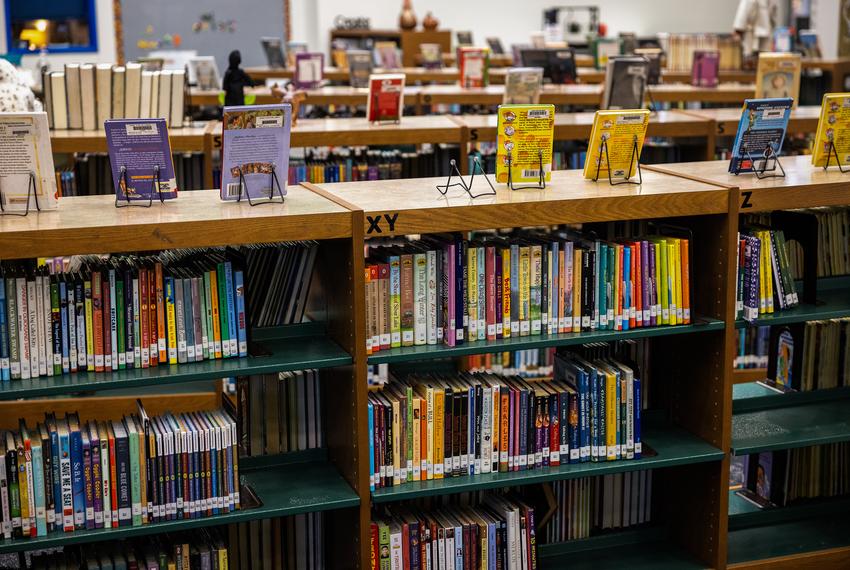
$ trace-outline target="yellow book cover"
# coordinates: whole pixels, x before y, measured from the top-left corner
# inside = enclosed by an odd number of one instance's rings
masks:
[[[760,232],[761,248],[765,272],[765,295],[766,309],[768,313],[774,313],[773,298],[773,267],[771,259],[771,242],[769,232],[764,231]]]
[[[583,250],[579,248],[575,248],[573,254],[573,275],[572,298],[573,307],[572,311],[573,319],[573,325],[572,332],[581,332],[582,311],[581,308],[581,286],[582,282],[581,278],[582,260]]]
[[[766,290],[766,282],[768,278],[767,268],[765,262],[765,246],[763,238],[760,233],[755,233],[760,242],[759,271],[759,313],[763,314],[767,312]]]
[[[502,328],[503,338],[510,338],[511,334],[511,289],[510,291],[511,276],[510,249],[506,247],[501,251],[502,263],[502,274],[503,278],[502,289],[502,307],[503,311],[502,320]]]
[[[543,178],[548,183],[551,179],[552,156],[555,110],[554,105],[548,104],[527,105],[500,105],[497,113],[497,139],[496,180],[500,183],[508,183],[508,172],[510,163],[510,179],[513,184],[528,183],[538,183],[541,176],[540,170],[542,162]]]
[[[212,336],[213,340],[213,345],[216,359],[222,359],[222,353],[221,328],[219,307],[218,288],[218,279],[216,271],[210,271],[209,273],[211,300],[212,312],[213,332]],[[169,344],[170,346],[172,332],[174,329],[173,313],[168,313],[168,326]]]
[[[436,388],[434,395],[434,431],[432,443],[433,447],[433,479],[443,479],[444,450],[444,406],[445,396],[444,391],[440,388]]]
[[[797,106],[799,95],[801,71],[801,55],[797,53],[785,53],[772,52],[759,54],[757,67],[755,97],[756,99],[793,97],[793,109]]]
[[[650,110],[639,109],[637,110],[614,110],[596,111],[588,146],[583,175],[587,179],[607,179],[610,171],[611,178],[627,179],[635,174],[650,117]],[[635,143],[637,143],[637,155],[633,154]],[[602,144],[604,140],[607,151],[607,156]]]
[[[421,407],[421,398],[415,397],[412,402],[412,466],[412,481],[421,481],[421,417],[420,413]]]
[[[614,249],[615,251],[615,256],[613,272],[614,277],[613,281],[612,300],[614,304],[615,322],[615,330],[622,330],[622,320],[621,283],[622,275],[621,271],[622,253],[622,245],[616,245]]]
[[[372,314],[377,308],[373,306],[371,291],[371,273],[368,264],[364,269],[364,288],[366,292],[366,322],[367,326],[366,345],[366,351],[367,355],[372,354],[373,350],[373,345]]]
[[[652,239],[656,246],[656,257],[655,261],[656,267],[656,281],[658,285],[658,290],[660,314],[659,313],[660,324],[670,324],[669,302],[666,261],[667,255],[667,245],[665,239]]]
[[[530,331],[530,278],[531,264],[530,247],[524,246],[519,248],[519,274],[518,278],[519,294],[519,298],[518,317],[520,321],[520,336],[527,336]]]
[[[827,93],[823,97],[820,117],[813,146],[812,161],[813,166],[820,167],[825,167],[828,163],[833,166],[837,164],[842,166],[850,163],[850,93]],[[831,150],[830,143],[834,146],[834,151]]]
[[[91,280],[85,280],[84,284],[85,300],[84,304],[85,310],[85,324],[86,342],[87,364],[88,369],[92,370],[94,366],[93,356],[94,354],[93,329],[93,305],[91,291]]]
[[[435,449],[433,444],[435,433],[435,396],[434,389],[430,386],[425,389],[426,423],[426,432],[425,436],[426,440],[425,446],[426,452],[426,479],[431,481],[434,477],[434,463],[435,459],[434,455]]]
[[[477,247],[468,247],[467,254],[467,302],[468,324],[468,341],[476,341],[478,337],[477,327],[478,323],[478,298]]]
[[[676,253],[674,241],[668,239],[667,246],[667,280],[668,294],[670,299],[669,306],[669,321],[672,326],[678,324],[678,312],[676,288],[676,266],[675,257]]]
[[[677,318],[677,324],[684,324],[684,319],[683,295],[682,286],[682,269],[681,246],[681,240],[678,238],[673,238],[673,242],[675,246],[675,253],[674,257],[675,263],[675,288],[676,296]]]
[[[606,416],[605,420],[606,424],[606,441],[607,449],[606,460],[616,460],[617,456],[617,409],[618,411],[616,376],[611,370],[604,368],[606,385]]]

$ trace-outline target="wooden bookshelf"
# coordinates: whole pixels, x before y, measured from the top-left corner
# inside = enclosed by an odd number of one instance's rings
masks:
[[[717,108],[713,109],[686,110],[686,113],[709,120],[714,122],[716,136],[723,136],[734,137],[742,114],[741,108]],[[816,106],[801,106],[792,110],[788,126],[788,133],[814,134],[816,130],[820,115],[820,105]]]
[[[389,69],[375,68],[371,73],[404,73],[406,77],[406,84],[411,85],[419,82],[428,83],[432,82],[443,83],[456,83],[459,78],[459,72],[457,68],[428,69],[421,67],[404,67],[396,69]],[[290,68],[271,68],[267,66],[245,68],[246,72],[256,81],[265,81],[269,79],[291,79],[294,75],[294,71]],[[324,78],[329,81],[348,84],[350,79],[349,70],[335,67],[326,67],[323,72]],[[498,74],[504,79],[504,73]]]
[[[741,384],[759,381],[767,378],[767,369],[763,368],[753,368],[749,369],[733,369],[733,382],[736,384]]]
[[[222,90],[210,89],[202,89],[195,87],[190,87],[187,93],[186,102],[187,107],[212,106],[222,106],[219,97]],[[254,104],[272,104],[280,102],[280,98],[273,95],[270,89],[263,86],[248,88],[244,90],[245,95],[255,95],[255,100]]]

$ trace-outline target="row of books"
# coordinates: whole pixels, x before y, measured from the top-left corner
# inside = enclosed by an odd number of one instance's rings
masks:
[[[165,118],[171,128],[183,127],[185,112],[184,96],[186,79],[184,70],[145,71],[140,64],[131,62],[122,67],[109,64],[69,63],[64,65],[64,71],[46,72],[43,77],[44,95],[44,105],[50,128],[93,130],[102,129],[105,120],[127,118]]]
[[[229,546],[229,568],[236,570],[323,570],[331,566],[326,560],[325,513],[318,512],[297,515],[283,518],[267,519],[236,524],[228,526]]]
[[[446,344],[452,346],[470,342],[522,336],[600,330],[618,330],[690,323],[690,239],[660,235],[606,242],[568,230],[547,233],[523,231],[507,235],[482,235],[470,241],[458,235],[426,236],[419,240],[386,242],[369,247],[366,265],[367,352],[371,353],[401,346]]]
[[[103,570],[229,570],[230,566],[228,546],[223,532],[215,528],[203,528],[191,533],[168,533],[131,541],[123,541],[76,548],[67,546],[61,551],[37,551],[32,553],[29,567],[33,570],[77,570],[81,568]]]
[[[446,144],[430,145],[426,144],[414,151],[403,151],[399,149],[383,150],[358,147],[347,149],[340,148],[306,151],[303,157],[291,157],[287,182],[292,185],[304,182],[321,183],[443,176],[448,175],[451,159],[459,160],[459,146]]]
[[[794,307],[799,304],[799,298],[793,276],[790,270],[788,252],[783,230],[752,229],[738,234],[739,248],[737,262],[736,298],[737,316],[750,321],[757,319],[759,315],[771,314],[778,310]]]
[[[542,378],[551,377],[554,371],[555,347],[469,355],[460,357],[459,369],[471,373],[484,373],[508,376],[520,376],[526,378]]]
[[[75,413],[59,418],[50,413],[31,432],[23,419],[18,431],[7,431],[0,442],[0,492],[2,496],[2,529],[5,539],[44,536],[51,532],[144,525],[157,522],[207,517],[238,510],[240,506],[236,420],[222,411],[196,412],[149,417],[139,399],[138,412],[119,420],[83,422]]]
[[[688,71],[692,70],[693,54],[697,51],[717,51],[720,55],[720,70],[741,70],[743,60],[740,39],[728,35],[710,34],[659,34],[659,42],[666,55],[666,69],[676,71]]]
[[[431,569],[440,570],[500,568],[514,570],[538,568],[535,510],[521,499],[512,496],[488,494],[478,506],[447,506],[426,510],[398,507],[389,507],[377,513],[370,524],[371,536],[370,549],[374,567],[384,570]]]
[[[545,534],[541,537],[547,543],[555,543],[589,538],[594,532],[626,528],[651,522],[652,518],[652,470],[638,471],[552,482],[552,491],[554,495],[554,514],[545,527]]]
[[[850,443],[844,442],[786,450],[761,452],[741,458],[740,470],[744,477],[739,494],[744,498],[762,507],[769,506],[783,506],[807,499],[837,497],[850,493]]]
[[[601,357],[586,359],[568,351],[556,357],[554,378],[537,381],[485,373],[413,374],[403,379],[392,378],[382,391],[370,394],[368,405],[371,485],[375,488],[394,486],[410,482],[489,473],[530,470],[570,463],[608,461],[639,458],[642,452],[641,435],[641,372],[634,363],[607,357],[611,348],[604,345],[587,352]]]
[[[56,171],[57,186],[60,197],[94,195],[109,195],[115,193],[114,183],[108,154],[103,153],[81,153],[75,155],[73,163]],[[177,153],[172,155],[176,183],[179,191],[204,189],[204,173],[205,165],[203,153]]]
[[[321,384],[318,369],[237,378],[237,393],[240,449],[243,455],[252,456],[283,453],[323,447]]]
[[[766,368],[768,363],[770,326],[761,326],[759,327],[748,327],[737,330],[738,340],[738,348],[733,365],[737,369]]]
[[[850,208],[844,207],[823,207],[804,210],[817,218],[818,224],[817,273],[818,277],[826,277],[846,275],[850,275],[850,227]],[[788,244],[789,260],[792,274],[796,279],[800,279],[804,276],[802,271],[804,254],[802,246],[796,241],[792,241]]]
[[[805,391],[850,386],[850,317],[818,321],[809,321],[805,323],[803,347],[799,356],[803,360],[801,378],[799,384],[799,389]]]

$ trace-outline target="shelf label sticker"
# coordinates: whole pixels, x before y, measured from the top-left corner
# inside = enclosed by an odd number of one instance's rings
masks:
[[[752,191],[741,191],[741,202],[740,209],[748,209],[753,207],[752,200],[751,202],[752,196]]]
[[[366,221],[369,223],[366,231],[367,235],[384,233],[385,228],[388,233],[391,233],[395,231],[395,225],[398,219],[399,213],[397,212],[390,214],[380,214],[376,216],[366,216]]]

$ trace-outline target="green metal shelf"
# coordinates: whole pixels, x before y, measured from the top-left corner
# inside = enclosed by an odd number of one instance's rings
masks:
[[[589,462],[532,470],[458,477],[420,482],[412,482],[373,491],[372,498],[374,503],[380,503],[412,499],[421,497],[459,493],[512,486],[534,484],[550,481],[572,479],[583,477],[718,461],[724,457],[724,452],[680,428],[669,426],[644,426],[642,441],[654,450],[655,456],[645,456],[640,459],[593,463]]]
[[[778,310],[771,314],[762,315],[754,322],[748,322],[742,319],[736,320],[736,328],[744,328],[748,326],[760,326],[788,324],[814,320],[837,318],[850,316],[850,287],[846,278],[837,278],[819,279],[818,284],[817,304],[801,304],[790,309]]]
[[[647,338],[683,334],[689,334],[713,331],[720,331],[724,329],[724,321],[708,318],[697,318],[692,324],[631,329],[626,331],[598,331],[552,335],[541,335],[517,337],[492,341],[484,341],[466,342],[460,346],[451,347],[444,345],[429,345],[397,348],[379,352],[368,357],[368,364],[393,363],[441,358],[447,358],[467,355],[571,345],[619,340]]]
[[[134,388],[146,386],[203,381],[229,377],[271,373],[312,368],[324,368],[352,364],[352,357],[335,342],[324,336],[295,336],[286,338],[271,338],[255,343],[267,351],[267,355],[205,361],[201,362],[99,373],[86,372],[26,380],[16,380],[0,383],[0,400],[54,396],[79,392],[120,388]]]
[[[663,527],[649,526],[603,534],[585,539],[553,544],[541,545],[538,549],[539,566],[543,570],[568,568],[583,570],[619,570],[624,568],[641,570],[670,569],[700,569],[706,567],[666,538]]]
[[[779,392],[758,382],[739,384],[733,386],[733,414],[739,414],[749,412],[804,405],[820,402],[831,401],[850,397],[850,387],[842,387],[801,392],[795,391]]]
[[[792,406],[735,414],[732,423],[732,448],[736,456],[767,451],[796,448],[822,444],[850,441],[850,398],[840,398],[826,401],[818,401]]]
[[[850,518],[846,515],[850,508],[850,498],[820,500],[810,503],[729,516],[728,559],[729,564],[774,558],[850,546]]]
[[[121,527],[117,529],[101,529],[76,531],[72,533],[52,533],[44,537],[26,539],[0,540],[0,554],[104,541],[125,539],[154,534],[191,530],[206,527],[307,513],[355,507],[359,505],[359,497],[333,466],[327,462],[292,464],[285,468],[280,465],[259,469],[239,471],[242,480],[253,488],[262,504],[254,508],[240,510],[232,513],[200,519],[163,522],[134,527]]]
[[[763,510],[760,507],[738,495],[736,491],[729,491],[729,499],[728,514],[730,518],[733,517],[744,514],[760,512]]]

